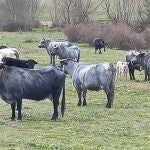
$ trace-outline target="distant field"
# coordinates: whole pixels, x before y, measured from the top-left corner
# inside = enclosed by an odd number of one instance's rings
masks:
[[[149,150],[150,146],[149,142],[150,140],[150,116],[149,118],[150,110],[150,83],[145,82],[143,81],[144,73],[136,71],[136,81],[118,81],[116,84],[114,107],[110,109],[105,108],[106,102],[106,96],[103,91],[95,92],[88,92],[87,97],[87,101],[88,105],[85,107],[77,107],[77,95],[73,87],[72,88],[71,78],[67,75],[66,86],[66,111],[63,120],[60,115],[58,122],[51,122],[50,118],[52,114],[52,102],[48,100],[38,102],[27,100],[23,100],[23,122],[16,121],[12,123],[9,119],[11,113],[10,106],[1,100],[0,103],[0,150],[69,150],[110,150],[120,150],[124,149],[133,150]],[[8,44],[19,49],[21,58],[32,58],[39,62],[38,67],[49,65],[50,60],[45,49],[38,49],[39,40],[43,38],[43,37],[59,41],[67,39],[65,35],[55,29],[51,30],[44,29],[44,30],[39,29],[32,32],[26,32],[28,33],[20,32],[11,33],[1,32],[0,35],[0,44]],[[115,65],[118,60],[124,60],[126,51],[123,51],[108,49],[102,54],[94,55],[94,48],[87,45],[88,44],[75,43],[81,48],[81,61],[92,63],[96,63],[108,61],[113,63]]]

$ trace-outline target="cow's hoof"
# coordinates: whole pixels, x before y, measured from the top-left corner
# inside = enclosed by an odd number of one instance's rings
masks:
[[[110,103],[109,105],[107,102],[106,108],[111,108],[112,107]]]
[[[88,104],[85,102],[83,102],[83,106],[86,106]]]
[[[16,121],[16,119],[12,117],[10,117],[11,122],[12,121]]]
[[[54,114],[51,119],[51,121],[56,121],[58,117],[58,115],[56,114]]]
[[[81,103],[78,103],[77,106],[81,106]]]

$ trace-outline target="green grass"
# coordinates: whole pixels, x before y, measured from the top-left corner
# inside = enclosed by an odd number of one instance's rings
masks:
[[[105,150],[113,149],[144,150],[149,150],[150,144],[149,145],[150,137],[150,116],[149,118],[150,110],[150,83],[145,82],[143,81],[144,73],[136,71],[136,81],[118,81],[116,84],[114,107],[110,109],[105,108],[106,102],[106,96],[103,91],[95,92],[88,92],[87,97],[87,101],[88,105],[85,107],[77,107],[77,95],[73,87],[72,88],[71,78],[67,75],[66,86],[66,111],[63,120],[60,115],[58,121],[52,123],[50,119],[53,111],[52,102],[48,100],[38,102],[27,100],[23,100],[23,122],[16,121],[12,123],[9,119],[11,113],[10,106],[1,100],[0,103],[0,150],[54,150],[58,149],[63,150],[67,149],[78,150],[94,150],[98,149]],[[45,49],[40,49],[37,47],[39,43],[38,42],[43,36],[43,35],[40,29],[29,33],[8,33],[4,32],[0,34],[0,43],[6,43],[19,49],[21,58],[33,58],[39,62],[38,67],[49,65],[49,57],[47,54]],[[81,60],[90,63],[96,63],[108,61],[114,64],[119,60],[125,60],[125,51],[107,49],[102,55],[94,55],[94,48],[90,47],[86,44],[75,43],[81,48]],[[45,37],[55,40],[63,40],[67,38],[62,33],[55,30],[50,31],[44,30]],[[36,39],[31,43],[25,43],[24,41],[29,38]]]

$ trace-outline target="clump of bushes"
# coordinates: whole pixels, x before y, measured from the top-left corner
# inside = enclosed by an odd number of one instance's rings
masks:
[[[96,37],[100,36],[101,34],[101,28],[100,26],[102,25],[93,22],[90,22],[86,23],[81,23],[77,25],[72,25],[66,26],[65,30],[64,28],[64,33],[67,35],[68,39],[69,40],[73,42],[77,42],[75,41],[81,42],[85,42],[91,44],[92,44],[93,39]]]
[[[71,26],[73,25],[66,26],[65,30],[64,28],[64,33],[67,35],[68,39],[69,40],[73,42],[85,42],[90,44],[91,45],[94,38],[97,37],[102,37],[107,43],[110,48],[114,48],[126,50],[133,49],[143,49],[150,48],[150,28],[147,28],[144,32],[138,33],[133,30],[130,27],[130,26],[123,22],[120,22],[116,24],[110,23],[105,24],[103,25],[98,23],[88,22],[86,23],[81,23],[77,25]]]

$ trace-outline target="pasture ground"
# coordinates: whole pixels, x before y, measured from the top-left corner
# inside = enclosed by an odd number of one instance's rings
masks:
[[[10,114],[11,116],[10,106],[1,100],[0,103],[0,150],[59,150],[94,150],[98,149],[105,150],[121,149],[136,150],[149,150],[150,148],[150,104],[150,83],[145,82],[143,81],[144,73],[136,71],[136,81],[117,81],[116,86],[114,104],[112,109],[105,108],[106,102],[106,96],[103,91],[95,92],[88,92],[87,97],[87,101],[88,105],[85,107],[77,107],[77,95],[71,83],[71,78],[67,75],[66,86],[66,111],[63,120],[60,115],[58,121],[53,122],[49,121],[52,114],[52,102],[48,100],[38,102],[27,100],[23,100],[23,122],[9,120]],[[62,33],[55,30],[56,29],[50,30],[45,29],[43,30],[36,30],[26,33],[22,32],[8,33],[4,32],[0,33],[0,44],[9,44],[9,46],[13,46],[19,49],[20,53],[20,58],[32,58],[38,61],[39,63],[37,67],[42,67],[49,64],[49,57],[46,52],[46,50],[37,48],[39,41],[43,37],[56,40],[64,40],[67,38]],[[107,49],[102,55],[94,55],[94,48],[90,47],[86,44],[75,43],[81,48],[81,60],[90,63],[97,63],[107,61],[111,62],[115,65],[118,60],[125,60],[125,51]]]

